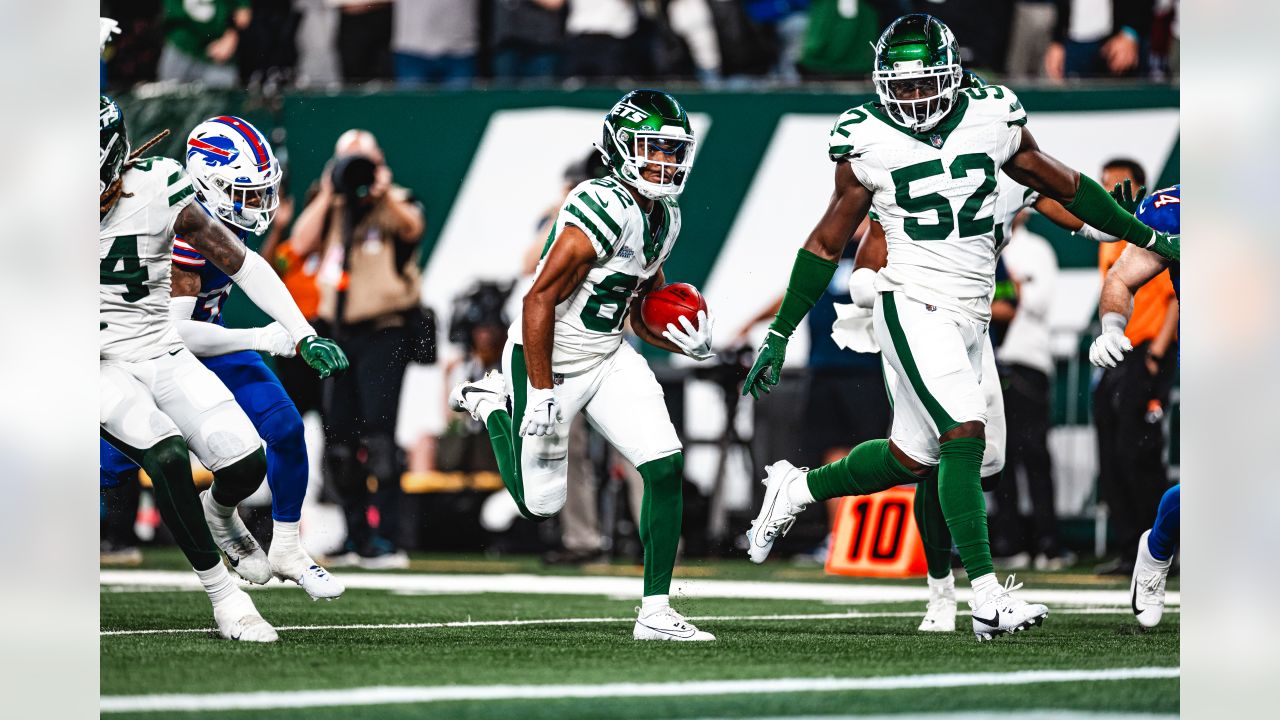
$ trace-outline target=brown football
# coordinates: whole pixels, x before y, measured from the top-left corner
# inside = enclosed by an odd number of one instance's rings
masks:
[[[697,314],[699,310],[707,311],[707,304],[697,288],[687,283],[671,283],[649,292],[642,301],[641,310],[641,317],[648,329],[659,336],[667,330],[667,324],[673,324],[678,328],[684,329],[677,319],[682,316],[686,317],[697,328]]]

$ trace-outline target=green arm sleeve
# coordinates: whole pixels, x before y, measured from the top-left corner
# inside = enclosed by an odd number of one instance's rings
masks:
[[[816,303],[831,281],[837,267],[837,263],[824,259],[809,251],[802,248],[798,252],[783,301],[770,328],[788,339],[795,330],[798,324]]]
[[[1082,221],[1102,232],[1110,234],[1142,247],[1146,247],[1152,243],[1154,231],[1125,210],[1094,180],[1081,174],[1078,188],[1074,198],[1070,203],[1063,204],[1065,208]]]

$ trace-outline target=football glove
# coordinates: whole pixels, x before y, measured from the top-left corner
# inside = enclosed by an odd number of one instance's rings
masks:
[[[666,331],[662,333],[663,337],[679,348],[686,355],[700,361],[708,359],[716,355],[711,349],[714,318],[708,315],[706,311],[700,309],[696,315],[698,323],[696,328],[685,316],[679,316],[678,320],[683,330],[672,323],[667,324]]]
[[[1132,190],[1132,185],[1131,181],[1126,179],[1122,182],[1115,185],[1110,193],[1113,199],[1127,212],[1131,214],[1136,214],[1137,209],[1146,193],[1145,186],[1140,186],[1135,194]]]
[[[1089,358],[1091,363],[1099,367],[1115,368],[1123,359],[1126,352],[1132,351],[1133,347],[1131,342],[1123,332],[1127,323],[1126,317],[1118,313],[1108,313],[1102,317],[1102,327],[1103,331],[1095,340],[1089,349]]]
[[[274,322],[268,325],[254,330],[254,349],[260,352],[264,352],[276,357],[294,357],[296,353],[296,347],[293,343],[286,329],[278,322]]]
[[[779,382],[785,355],[788,338],[771,329],[766,336],[759,350],[752,367],[747,375],[742,392],[744,396],[749,393],[756,399],[760,398],[761,393],[767,394]]]
[[[1144,248],[1168,260],[1176,262],[1180,260],[1180,234],[1173,234],[1157,231],[1153,233],[1152,239]]]
[[[313,335],[302,339],[298,344],[298,352],[309,367],[317,371],[321,378],[325,378],[335,373],[346,370],[349,366],[349,362],[345,354],[334,340]]]
[[[526,405],[520,429],[520,434],[527,437],[536,436],[549,436],[555,433],[555,425],[561,421],[561,410],[552,389],[535,388],[530,387],[527,394]]]

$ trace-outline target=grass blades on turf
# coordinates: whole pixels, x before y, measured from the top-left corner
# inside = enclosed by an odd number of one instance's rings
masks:
[[[637,643],[629,638],[636,600],[577,595],[405,595],[376,590],[352,590],[336,603],[314,603],[293,587],[252,592],[260,612],[278,626],[344,625],[554,618],[618,618],[610,623],[393,629],[283,630],[278,644],[254,645],[222,641],[210,632],[146,635],[106,635],[101,638],[102,695],[276,691],[398,685],[500,684],[543,685],[816,677],[842,678],[1052,669],[1124,668],[1178,665],[1179,615],[1171,612],[1155,631],[1140,632],[1130,614],[1053,614],[1044,628],[981,646],[965,631],[939,636],[914,632],[921,604],[838,605],[808,601],[725,599],[675,599],[676,607],[692,618],[883,611],[912,613],[908,617],[774,620],[698,620],[698,624],[721,638],[711,644]],[[418,704],[219,713],[225,717],[494,717],[688,717],[947,710],[1056,708],[1119,711],[1177,712],[1177,679],[1159,679],[976,688],[775,694],[734,697],[569,699]],[[101,625],[104,631],[211,627],[212,619],[204,593],[105,587],[101,595]],[[170,712],[137,717],[177,717]],[[520,563],[517,573],[537,569]]]

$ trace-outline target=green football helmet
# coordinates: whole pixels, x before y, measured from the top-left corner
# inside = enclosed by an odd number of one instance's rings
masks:
[[[130,151],[122,110],[114,100],[105,96],[100,96],[100,194],[104,193],[120,176]]]
[[[626,94],[605,116],[602,142],[596,146],[612,173],[646,197],[653,199],[681,194],[691,168],[696,143],[687,113],[676,99],[663,92],[651,90],[636,90]],[[658,173],[656,181],[643,176],[646,171]]]
[[[875,65],[872,76],[876,91],[889,117],[898,124],[914,132],[926,131],[935,126],[951,110],[960,87],[963,70],[960,63],[958,43],[947,26],[932,15],[917,13],[900,17],[888,26],[875,44]]]

